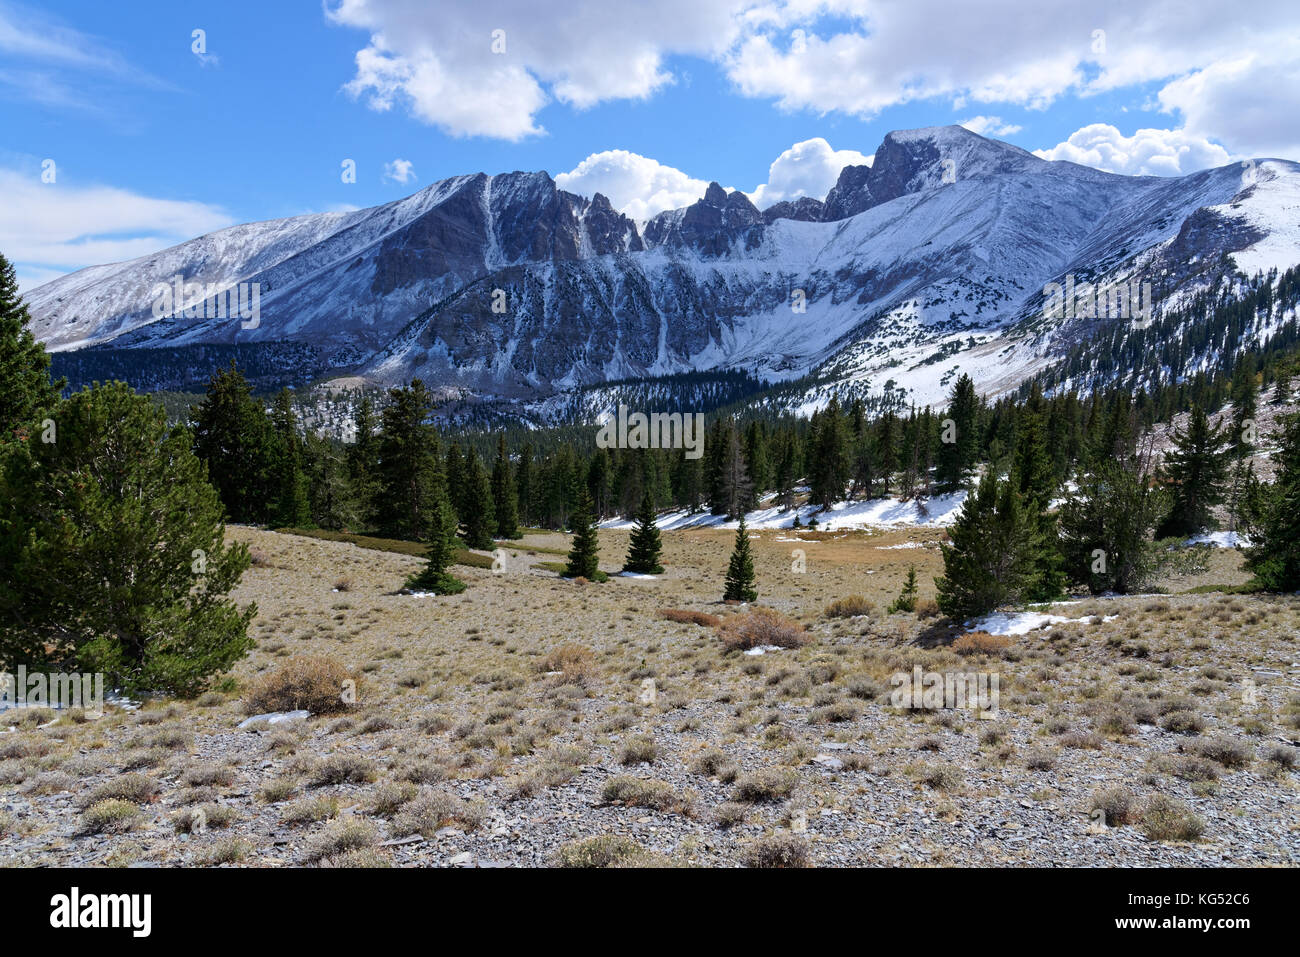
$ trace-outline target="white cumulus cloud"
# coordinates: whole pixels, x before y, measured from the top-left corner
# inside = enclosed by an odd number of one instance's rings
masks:
[[[416,179],[412,162],[405,159],[398,158],[384,165],[384,179],[395,183],[406,184]]]
[[[638,222],[643,222],[662,211],[691,205],[703,196],[709,183],[658,161],[626,150],[608,150],[590,155],[569,172],[561,173],[555,177],[557,185],[564,190],[590,197],[599,192],[606,196],[614,207]],[[746,195],[761,209],[782,201],[807,196],[822,199],[836,181],[841,170],[847,165],[870,165],[874,157],[850,149],[836,150],[824,139],[819,137],[795,144],[780,154],[770,166],[768,180]]]
[[[1266,53],[1254,53],[1228,60],[1220,61],[1171,82],[1160,90],[1157,96],[1163,110],[1180,115],[1185,129],[1202,137],[1211,136],[1231,146],[1237,156],[1300,159],[1300,35],[1289,38],[1279,37]]]
[[[1049,149],[1034,150],[1035,155],[1048,160],[1064,160],[1120,174],[1175,176],[1225,164],[1231,160],[1228,152],[1221,146],[1183,130],[1153,129],[1138,129],[1131,138],[1124,136],[1118,128],[1108,124],[1098,123],[1086,126],[1076,131],[1065,141]]]
[[[543,132],[535,116],[552,99],[582,109],[610,100],[646,98],[675,79],[663,62],[672,53],[715,58],[730,44],[742,25],[737,17],[750,0],[652,0],[631,5],[600,0],[570,0],[564,4],[539,4],[532,0],[487,0],[483,2],[430,4],[422,0],[342,0],[326,11],[332,22],[368,31],[370,43],[356,55],[356,73],[345,89],[382,111],[403,103],[418,118],[452,134],[517,140]]]
[[[822,199],[835,183],[844,167],[851,165],[871,165],[873,157],[854,150],[834,150],[824,138],[816,137],[794,145],[780,154],[770,166],[767,182],[758,186],[748,196],[761,210],[778,202],[806,197]]]
[[[607,150],[590,155],[569,172],[559,174],[554,178],[560,189],[590,197],[599,192],[605,195],[614,207],[636,221],[643,222],[661,211],[688,205],[703,197],[710,181],[694,178],[679,170],[650,158],[624,150]]]
[[[611,100],[648,98],[676,80],[674,58],[697,57],[716,63],[740,95],[772,100],[780,109],[870,117],[889,107],[917,101],[1013,105],[1040,110],[1061,99],[1159,83],[1158,108],[1181,115],[1189,135],[1223,143],[1236,153],[1291,152],[1300,140],[1296,46],[1300,41],[1300,6],[1292,0],[1254,0],[1248,15],[1225,15],[1222,4],[1211,0],[1097,0],[1088,4],[1036,4],[999,0],[976,4],[936,0],[885,3],[874,0],[645,0],[629,5],[590,0],[545,5],[532,0],[484,0],[463,4],[430,4],[422,0],[333,0],[326,13],[333,22],[368,34],[347,89],[377,110],[400,108],[450,133],[516,140],[544,132],[538,115],[551,102],[582,109]],[[966,123],[978,132],[1007,136],[1015,129],[987,108]]]

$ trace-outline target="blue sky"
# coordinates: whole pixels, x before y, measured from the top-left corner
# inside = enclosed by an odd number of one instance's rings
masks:
[[[864,161],[890,129],[963,122],[1024,148],[1125,173],[1177,174],[1251,155],[1298,156],[1300,18],[1290,4],[1256,3],[1252,15],[1225,27],[1220,6],[1192,2],[1173,8],[1139,1],[1089,4],[1089,11],[990,1],[972,16],[941,5],[850,0],[649,0],[620,7],[616,2],[336,0],[321,4],[232,0],[195,3],[68,0],[32,6],[0,0],[0,190],[12,199],[0,213],[0,250],[16,262],[25,288],[81,266],[139,255],[230,223],[387,202],[457,172],[545,169],[579,193],[601,189],[634,216],[690,201],[710,179],[757,195],[760,205],[799,194],[822,195],[843,163]],[[356,183],[341,181],[344,159],[356,161]],[[204,30],[205,54],[193,52],[195,29]]]

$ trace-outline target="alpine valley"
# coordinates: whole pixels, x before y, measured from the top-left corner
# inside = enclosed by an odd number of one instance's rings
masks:
[[[1174,178],[1121,176],[1066,162],[1052,162],[954,125],[889,133],[868,166],[847,166],[825,199],[807,197],[758,210],[743,193],[712,184],[697,203],[635,223],[598,193],[590,199],[561,190],[546,172],[465,175],[439,181],[404,199],[370,209],[309,215],[231,227],[129,262],[87,268],[40,286],[28,295],[34,331],[56,355],[56,369],[74,381],[119,376],[147,389],[194,389],[224,357],[237,358],[260,387],[327,381],[388,387],[420,377],[458,409],[536,424],[585,419],[607,409],[621,389],[679,381],[702,391],[742,372],[775,408],[806,413],[838,393],[881,405],[940,404],[957,374],[968,373],[985,395],[1007,393],[1036,375],[1077,386],[1125,378],[1136,384],[1201,368],[1217,351],[1261,345],[1289,318],[1264,314],[1229,343],[1196,339],[1173,360],[1143,342],[1170,341],[1216,304],[1231,300],[1300,262],[1300,163],[1262,158]],[[257,283],[261,316],[253,329],[235,315],[207,317],[197,295],[169,318],[154,318],[155,290],[178,277],[209,292]],[[1052,309],[1052,290],[1116,289],[1145,290],[1151,314],[1139,319],[1085,299]],[[1138,358],[1116,365],[1116,349]]]

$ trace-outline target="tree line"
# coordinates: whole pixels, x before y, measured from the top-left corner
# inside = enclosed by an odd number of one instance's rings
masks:
[[[1246,561],[1260,588],[1300,589],[1300,424],[1285,417],[1271,483],[1253,474],[1248,457],[1265,439],[1254,426],[1260,403],[1288,401],[1297,365],[1297,347],[1227,353],[1189,377],[1144,388],[1079,391],[1032,382],[1016,395],[986,401],[963,374],[938,410],[832,399],[808,418],[727,406],[711,416],[702,458],[681,449],[600,449],[567,432],[469,434],[434,427],[435,397],[420,380],[359,402],[350,444],[303,429],[289,390],[261,399],[235,364],[217,370],[185,422],[170,428],[160,406],[121,383],[96,385],[62,398],[43,349],[33,337],[11,265],[0,256],[0,665],[105,670],[123,690],[195,690],[247,652],[253,607],[237,608],[227,596],[250,561],[246,548],[224,542],[224,522],[362,532],[427,544],[427,564],[406,586],[446,594],[465,587],[449,572],[459,548],[488,549],[535,526],[574,533],[564,574],[599,580],[597,525],[615,515],[637,521],[624,569],[650,575],[662,571],[657,515],[668,508],[741,519],[724,597],[752,602],[756,591],[744,517],[761,505],[811,519],[847,500],[893,497],[917,500],[969,490],[945,553],[938,598],[943,611],[957,621],[1003,605],[1052,599],[1071,587],[1124,593],[1142,587],[1174,553],[1160,542],[1215,527],[1218,510],[1251,542]],[[1190,416],[1160,468],[1143,436],[1155,422],[1186,410]],[[1287,288],[1256,307],[1276,316],[1277,296],[1294,294]],[[1209,417],[1227,404],[1232,412],[1215,428]]]

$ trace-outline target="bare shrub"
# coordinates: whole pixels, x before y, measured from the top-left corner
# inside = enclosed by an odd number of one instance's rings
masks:
[[[803,646],[811,640],[803,625],[778,611],[765,608],[756,608],[751,611],[728,618],[719,626],[718,631],[726,650],[744,650],[756,647],[771,646],[786,648],[795,648]]]
[[[746,847],[742,854],[742,861],[747,868],[805,868],[809,866],[811,857],[808,844],[806,840],[792,833],[779,832],[754,841]]]
[[[245,712],[249,714],[303,710],[318,714],[334,713],[346,710],[349,705],[344,700],[345,683],[356,680],[339,660],[331,656],[299,656],[292,658],[274,672],[255,680],[244,699]]]
[[[1180,801],[1163,794],[1156,794],[1148,801],[1142,812],[1142,829],[1147,838],[1154,841],[1194,841],[1199,839],[1205,830],[1204,822]]]
[[[854,594],[841,599],[836,599],[826,606],[823,615],[828,618],[848,618],[872,614],[876,607],[874,602],[859,594]]]
[[[576,644],[565,644],[543,657],[539,663],[540,669],[545,672],[557,673],[567,682],[583,682],[595,679],[599,676],[600,671],[595,654],[590,648]]]
[[[1000,657],[1013,643],[1009,637],[1001,635],[995,635],[982,631],[973,631],[962,635],[955,640],[951,646],[953,651],[964,656],[983,655],[996,656]]]
[[[1140,816],[1138,799],[1132,791],[1123,787],[1117,787],[1095,792],[1091,799],[1091,808],[1101,810],[1105,816],[1105,823],[1109,826],[1121,826],[1136,823]]]

